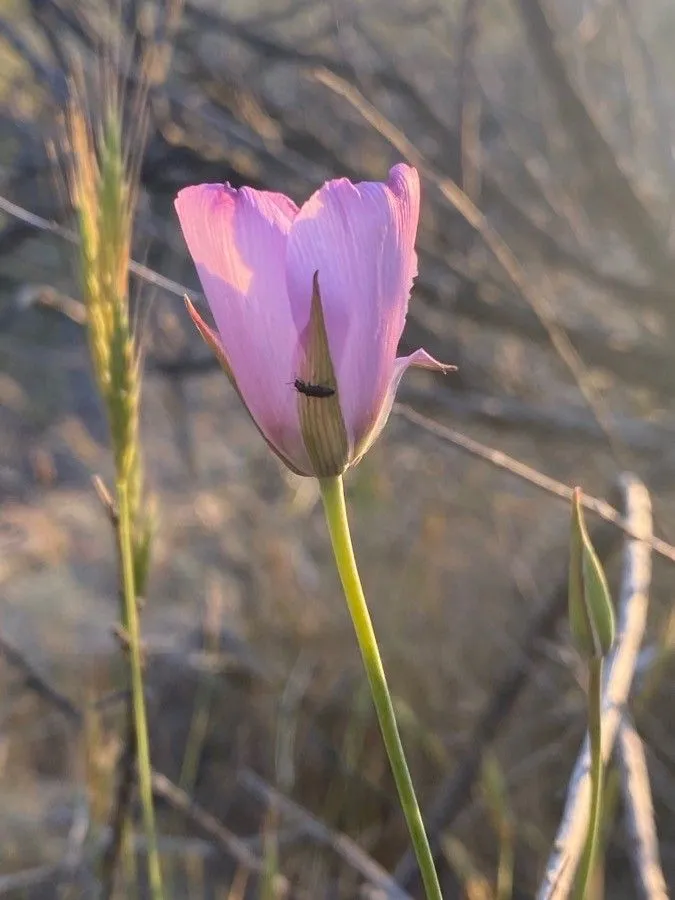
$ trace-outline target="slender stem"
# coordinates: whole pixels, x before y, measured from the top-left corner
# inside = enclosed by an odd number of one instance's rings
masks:
[[[120,853],[125,846],[125,837],[127,833],[127,818],[132,799],[135,777],[136,748],[135,731],[135,722],[133,708],[130,699],[126,705],[126,730],[121,758],[118,765],[118,781],[111,822],[111,836],[101,861],[100,880],[102,900],[111,900],[115,892],[116,871]],[[122,621],[126,619],[123,607],[122,609]],[[116,534],[119,527],[116,523]]]
[[[128,488],[126,479],[120,478],[117,483],[117,494],[119,523],[118,527],[123,586],[125,619],[124,624],[128,634],[131,674],[132,700],[135,725],[136,747],[139,787],[148,851],[148,868],[152,900],[163,900],[162,882],[154,814],[149,743],[144,693],[140,629],[134,579],[134,568]]]
[[[496,900],[511,900],[514,895],[514,842],[513,831],[509,823],[501,829],[499,855],[496,885]]]
[[[603,779],[603,771],[601,739],[602,673],[602,658],[593,658],[589,662],[588,709],[588,724],[590,747],[591,771],[591,791],[589,824],[586,844],[580,864],[575,893],[577,900],[584,900],[592,874],[599,840],[602,805]]]
[[[414,849],[428,900],[443,900],[432,855],[395,718],[395,714],[366,600],[362,589],[352,545],[345,502],[342,477],[319,479],[324,508],[336,563],[366,671],[383,738]]]

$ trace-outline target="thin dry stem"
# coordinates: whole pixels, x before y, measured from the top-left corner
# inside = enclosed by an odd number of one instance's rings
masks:
[[[617,748],[627,829],[631,839],[630,854],[637,886],[642,900],[667,900],[668,896],[666,884],[661,865],[649,776],[642,742],[631,720],[625,714],[619,732]]]
[[[483,444],[470,437],[437,422],[400,403],[394,403],[393,412],[437,437],[452,444],[458,448],[473,455],[526,481],[533,486],[567,502],[571,501],[573,494],[572,488],[517,460],[505,453]],[[604,500],[582,493],[580,500],[582,506],[623,531],[627,536],[644,540],[653,551],[671,562],[675,562],[675,547],[652,534],[643,539],[634,529],[634,523]]]
[[[264,874],[265,866],[264,861],[254,855],[246,843],[231,832],[207,811],[200,806],[184,791],[173,783],[164,775],[158,772],[153,772],[152,777],[153,792],[205,833],[241,867],[247,871],[260,875]],[[289,895],[290,887],[284,875],[279,874],[275,875],[275,896],[283,897]]]
[[[306,810],[285,796],[250,770],[244,770],[240,776],[241,783],[253,794],[266,803],[277,808],[280,814],[290,822],[298,824],[306,835],[316,842],[327,845],[365,879],[370,887],[391,900],[410,900],[410,897],[383,868],[346,835],[333,830]]]

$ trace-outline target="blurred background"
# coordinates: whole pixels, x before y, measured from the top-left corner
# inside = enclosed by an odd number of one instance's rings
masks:
[[[105,420],[90,373],[77,271],[59,136],[74,56],[88,72],[111,27],[123,29],[128,84],[141,43],[155,45],[133,258],[150,269],[131,288],[144,348],[143,443],[149,487],[158,511],[153,563],[142,622],[162,855],[173,897],[256,897],[256,873],[271,857],[298,897],[362,897],[370,878],[345,835],[418,897],[404,829],[332,559],[315,483],[289,475],[269,452],[184,312],[183,288],[200,295],[171,204],[181,186],[210,180],[284,191],[299,203],[331,176],[381,180],[401,158],[418,166],[423,176],[420,266],[402,349],[423,348],[460,369],[445,378],[410,372],[399,393],[401,403],[456,431],[441,437],[398,410],[375,448],[346,479],[356,548],[413,771],[437,846],[447,898],[531,897],[540,881],[585,725],[584,673],[569,643],[566,619],[568,504],[456,443],[457,432],[618,506],[617,475],[632,470],[651,491],[659,535],[675,541],[674,367],[675,7],[667,0],[399,0],[127,0],[112,11],[106,0],[0,0],[0,894],[13,897],[97,896],[88,854],[113,821],[125,751],[126,665],[113,629],[118,616],[116,559],[112,531],[90,479],[112,474]],[[646,652],[664,663],[634,705],[638,729],[645,742],[666,881],[675,883],[675,725],[672,715],[672,562],[655,555]],[[603,897],[635,897],[620,804],[608,830]],[[115,897],[142,896],[143,845],[132,837],[121,853]],[[617,593],[623,534],[590,516],[593,535]]]

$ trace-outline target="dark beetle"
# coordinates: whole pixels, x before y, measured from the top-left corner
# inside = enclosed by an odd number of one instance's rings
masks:
[[[322,398],[327,398],[332,396],[336,393],[335,389],[325,385],[308,383],[300,379],[296,378],[294,382],[294,386],[297,391],[309,397]]]

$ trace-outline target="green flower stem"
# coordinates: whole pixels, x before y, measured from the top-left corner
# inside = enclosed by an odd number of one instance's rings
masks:
[[[591,658],[589,663],[588,706],[588,726],[590,746],[591,770],[591,791],[589,824],[586,844],[579,868],[575,895],[578,900],[584,900],[592,874],[598,845],[602,807],[603,779],[603,768],[601,738],[602,674],[603,658]]]
[[[153,804],[151,763],[144,693],[140,630],[134,576],[134,564],[131,531],[131,515],[127,480],[121,477],[117,482],[118,526],[124,601],[124,624],[128,637],[130,658],[131,680],[139,787],[148,852],[148,869],[152,900],[164,900]]]
[[[428,900],[443,900],[433,858],[406,760],[396,721],[395,714],[374,631],[358,572],[349,529],[342,478],[338,476],[319,480],[323,504],[337,567],[361,652],[380,726],[404,814],[418,862]]]

